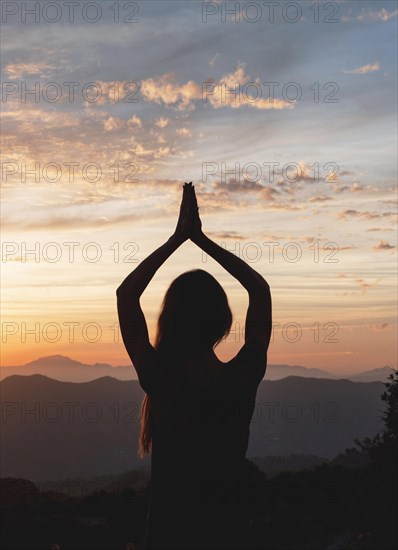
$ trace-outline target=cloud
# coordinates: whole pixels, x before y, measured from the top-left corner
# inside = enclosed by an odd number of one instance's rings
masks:
[[[382,218],[387,218],[392,217],[397,215],[393,212],[382,212],[382,213],[366,211],[358,211],[354,209],[348,209],[341,212],[337,212],[336,215],[338,219],[344,219],[356,217],[362,219],[366,219],[368,220]]]
[[[43,61],[42,62],[18,63],[9,63],[4,69],[4,71],[8,77],[13,80],[16,79],[22,79],[27,76],[38,76],[42,78],[48,78],[52,73],[55,68],[56,67]]]
[[[155,121],[155,125],[160,128],[162,129],[166,127],[168,125],[169,121],[169,119],[164,117],[161,117]]]
[[[167,143],[165,136],[158,132],[156,132],[152,130],[150,130],[150,135],[154,137],[158,143],[163,145]]]
[[[282,240],[286,240],[286,235],[271,235],[267,233],[263,234],[260,237],[266,239],[267,242],[277,242]],[[295,239],[297,240],[296,236]]]
[[[162,146],[158,148],[147,148],[144,144],[137,143],[132,146],[132,150],[137,157],[143,157],[148,159],[148,162],[151,158],[154,159],[161,159],[170,156],[173,152],[172,148],[168,146]],[[141,164],[140,167],[141,170]]]
[[[213,68],[214,68],[217,60],[220,55],[220,52],[217,52],[214,56],[209,62],[209,66]]]
[[[284,182],[286,178],[289,183],[296,185],[297,182],[301,182],[314,183],[318,181],[315,176],[315,171],[313,167],[305,161],[302,160],[297,163],[288,163],[284,169],[286,170],[282,175],[284,178]],[[338,172],[330,172],[327,177],[327,182],[332,182],[338,179]]]
[[[208,235],[214,238],[223,239],[246,240],[245,239],[247,238],[245,236],[238,233],[234,231],[229,231],[231,232],[207,232]]]
[[[221,190],[225,192],[258,192],[264,189],[263,186],[255,182],[250,181],[243,179],[243,181],[238,181],[234,178],[230,178],[226,181],[219,180],[213,183],[216,190]]]
[[[390,244],[387,241],[381,240],[380,241],[377,245],[373,246],[373,249],[378,251],[383,250],[390,250],[395,248],[395,246]]]
[[[229,107],[237,109],[247,105],[260,110],[277,109],[292,109],[296,102],[272,98],[262,98],[263,91],[260,79],[251,80],[245,69],[245,63],[240,63],[234,72],[226,74],[218,80],[209,79],[199,84],[191,80],[182,85],[177,82],[175,73],[167,73],[159,77],[151,78],[141,81],[141,93],[146,101],[164,105],[182,111],[195,109],[195,102],[200,100],[214,108]]]
[[[201,98],[201,88],[194,81],[190,80],[185,84],[181,85],[176,82],[176,77],[175,73],[168,73],[156,78],[151,78],[141,81],[141,93],[146,101],[176,107],[178,110],[195,109],[194,101]]]
[[[18,130],[25,132],[34,132],[37,137],[38,128],[43,127],[47,129],[72,127],[73,126],[79,127],[81,119],[78,113],[72,112],[52,111],[38,107],[34,108],[29,106],[27,107],[10,111],[3,111],[0,118],[4,119],[4,123],[14,121],[18,124]]]
[[[188,128],[184,127],[176,130],[177,134],[183,137],[192,137],[192,132]]]
[[[317,196],[313,196],[309,199],[311,203],[312,202],[322,202],[326,201],[333,200],[332,197],[330,197],[322,195],[315,195]]]
[[[183,182],[178,180],[162,178],[158,178],[155,180],[149,180],[142,183],[146,186],[157,187],[159,186],[171,189],[172,190],[178,190],[182,191]]]
[[[340,176],[353,175],[355,175],[355,173],[351,171],[347,170],[344,170],[340,172]]]
[[[343,245],[345,246],[340,246],[338,247],[338,251],[351,250],[358,248],[357,246],[353,245]]]
[[[382,323],[380,324],[370,325],[369,324],[367,328],[372,332],[374,333],[378,333],[386,331],[389,331],[390,329],[389,323]]]
[[[347,191],[351,193],[363,192],[366,193],[380,193],[380,188],[370,185],[363,185],[357,181],[356,181],[349,185],[343,185],[339,182],[335,183],[331,182],[331,186],[334,192],[337,194],[343,193]],[[340,177],[343,173],[339,173]]]
[[[386,200],[379,201],[382,202],[384,204],[395,206],[397,206],[397,199],[390,199]]]
[[[104,129],[108,132],[116,131],[122,129],[127,128],[131,129],[138,128],[142,128],[142,120],[138,116],[134,115],[129,119],[127,121],[118,117],[110,117],[104,121]]]
[[[368,232],[379,232],[390,231],[394,230],[391,228],[387,228],[373,227],[366,230]]]
[[[270,97],[264,98],[262,96],[264,92],[260,79],[251,80],[250,76],[245,72],[245,63],[240,63],[234,72],[226,74],[217,81],[213,79],[209,79],[203,83],[203,102],[208,103],[214,108],[219,108],[227,106],[237,109],[245,106],[249,106],[261,110],[274,109],[278,110],[283,109],[292,109],[295,104],[293,101],[288,101]]]
[[[351,186],[349,190],[351,192],[358,192],[362,190],[363,190],[363,186],[361,186],[358,182],[354,182]]]
[[[362,294],[366,293],[367,290],[371,288],[375,288],[377,286],[381,279],[377,279],[377,280],[371,283],[362,278],[356,278],[355,281],[362,290]]]
[[[117,117],[110,117],[105,121],[104,122],[104,127],[105,131],[110,132],[114,131],[119,130],[123,127],[124,123],[125,122],[121,119]]]
[[[127,123],[129,127],[135,127],[142,128],[142,121],[137,115],[133,115],[130,119],[127,120]]]
[[[381,21],[385,22],[398,15],[398,10],[392,11],[390,12],[384,8],[378,11],[371,8],[367,10],[363,9],[362,10],[360,15],[358,15],[357,19],[362,22],[371,21]]]
[[[355,69],[349,70],[342,71],[346,74],[364,74],[380,70],[380,62],[376,62],[372,64],[368,64]]]
[[[269,203],[271,204],[267,205],[267,209],[276,210],[284,210],[288,211],[299,210],[303,210],[304,208],[303,206],[299,206],[293,205],[290,203]]]
[[[252,178],[244,168],[240,169],[235,169],[236,176],[230,178],[226,181],[217,180],[214,184],[217,189],[250,192],[255,191],[262,192],[262,196],[267,200],[273,200],[275,195],[279,195],[282,193],[293,196],[303,189],[302,183],[313,183],[316,181],[314,177],[314,172],[310,165],[303,161],[296,163],[289,163],[284,167],[282,176],[282,170],[277,168],[271,173],[265,173],[263,179],[254,174]],[[333,200],[330,198],[326,198],[322,200]],[[275,182],[272,187],[270,181]]]
[[[159,208],[157,209],[152,209],[143,216],[142,212],[138,214],[131,212],[118,214],[113,216],[109,214],[106,215],[100,214],[89,216],[76,214],[52,216],[48,218],[40,218],[28,220],[7,219],[4,220],[4,227],[11,229],[23,230],[46,231],[67,230],[73,227],[79,227],[80,229],[89,228],[106,228],[127,223],[133,223],[136,225],[143,225],[150,224],[152,220],[170,219],[171,213],[167,208]]]
[[[273,195],[279,195],[280,193],[279,191],[272,187],[268,186],[264,188],[263,189],[260,196],[266,200],[271,201],[275,200],[275,196]]]
[[[246,198],[241,198],[240,194],[233,195],[224,190],[220,190],[216,192],[208,192],[197,190],[196,194],[198,199],[199,205],[203,214],[205,211],[206,213],[215,212],[218,216],[221,208],[225,211],[229,210],[232,211],[240,211],[248,205],[248,202]]]

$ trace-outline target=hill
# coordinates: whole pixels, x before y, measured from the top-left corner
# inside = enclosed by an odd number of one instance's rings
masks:
[[[117,473],[146,464],[137,456],[137,446],[140,423],[140,409],[143,393],[137,381],[120,381],[108,376],[84,383],[62,382],[40,375],[25,376],[13,375],[1,382],[2,409],[1,430],[2,436],[1,477],[21,477],[36,481],[80,476],[85,477]],[[330,459],[352,446],[355,438],[374,435],[381,427],[381,410],[380,396],[385,386],[378,382],[369,383],[298,377],[288,377],[278,381],[263,381],[259,387],[252,423],[248,457],[297,454],[316,455]]]

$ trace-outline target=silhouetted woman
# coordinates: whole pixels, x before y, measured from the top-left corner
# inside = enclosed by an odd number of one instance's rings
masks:
[[[146,535],[145,549],[244,550],[247,546],[248,523],[245,510],[242,477],[249,436],[249,426],[254,411],[257,388],[265,373],[272,324],[270,288],[264,278],[238,257],[217,245],[203,233],[194,187],[186,183],[183,188],[183,196],[176,230],[169,240],[139,264],[117,289],[118,312],[123,342],[137,372],[140,384],[146,394],[143,402],[139,453],[143,456],[152,450],[151,471],[151,496]],[[231,331],[232,315],[225,292],[213,276],[201,269],[184,272],[173,281],[165,294],[158,322],[155,346],[150,344],[145,318],[139,302],[141,295],[158,269],[177,248],[189,239],[212,257],[243,285],[248,292],[249,302],[245,326],[245,342],[236,356],[227,363],[220,362],[213,349]]]

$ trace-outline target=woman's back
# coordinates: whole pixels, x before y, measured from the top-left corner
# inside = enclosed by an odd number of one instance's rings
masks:
[[[247,525],[246,521],[242,480],[244,463],[249,437],[249,426],[254,409],[257,387],[264,375],[266,366],[266,347],[260,342],[247,342],[233,360],[225,364],[214,365],[214,374],[201,383],[185,369],[159,365],[159,377],[150,394],[151,404],[152,459],[151,498],[148,526],[147,549],[166,548],[212,548],[244,548]],[[194,367],[200,369],[200,363]]]

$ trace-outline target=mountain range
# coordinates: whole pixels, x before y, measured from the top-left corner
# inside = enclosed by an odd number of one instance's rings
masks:
[[[121,380],[136,380],[136,375],[132,365],[122,366],[112,366],[105,363],[85,364],[62,355],[52,355],[50,356],[42,357],[20,366],[1,366],[0,371],[0,380],[15,374],[24,375],[40,374],[60,381],[79,382],[87,382],[101,377],[108,376]],[[353,374],[339,375],[317,368],[309,368],[297,365],[275,364],[269,364],[266,371],[265,380],[279,380],[289,376],[295,376],[326,379],[345,379],[355,381],[369,382],[378,381],[385,382],[392,369],[386,366]]]
[[[147,459],[141,460],[137,454],[138,438],[140,427],[140,407],[144,396],[137,380],[123,381],[107,376],[92,381],[79,383],[58,381],[36,373],[29,376],[11,375],[0,383],[2,405],[1,426],[1,464],[0,477],[20,477],[36,481],[114,474],[147,464]],[[331,459],[348,448],[353,448],[355,438],[371,437],[383,428],[382,414],[386,404],[380,399],[385,387],[381,382],[360,383],[342,379],[336,380],[289,376],[277,381],[264,380],[259,385],[256,398],[256,405],[250,427],[250,440],[247,457],[284,456],[295,454],[316,455]]]

